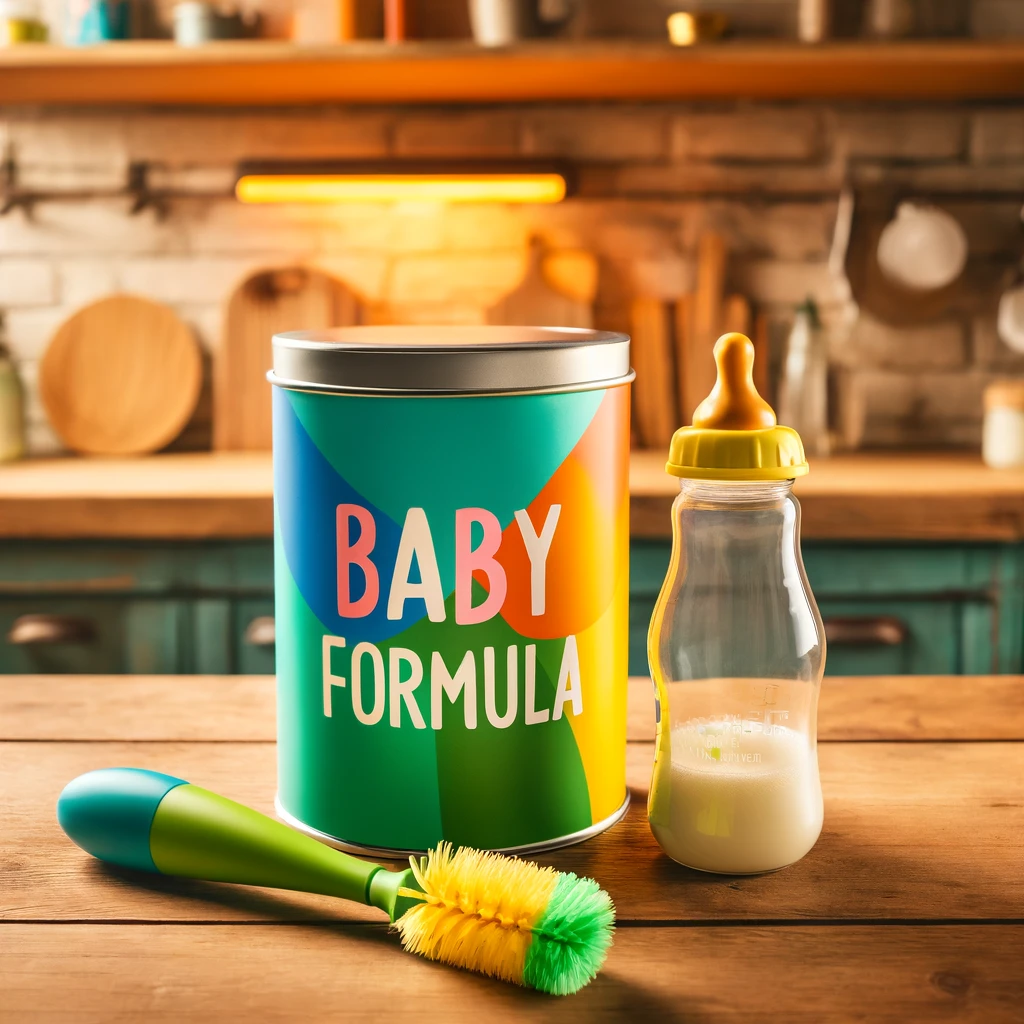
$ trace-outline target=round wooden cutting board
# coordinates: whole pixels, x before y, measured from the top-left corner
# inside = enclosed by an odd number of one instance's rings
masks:
[[[202,383],[202,358],[192,331],[167,307],[135,296],[117,295],[93,303],[74,314],[58,328],[40,364],[39,392],[53,429],[69,449],[87,454],[120,455],[154,452],[171,442],[186,425],[198,401]]]

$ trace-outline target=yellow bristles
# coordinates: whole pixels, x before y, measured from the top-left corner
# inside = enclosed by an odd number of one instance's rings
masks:
[[[544,914],[560,878],[556,870],[500,855],[463,848],[456,850],[444,842],[427,858],[411,860],[413,872],[423,891],[401,890],[401,894],[422,900],[395,922],[406,949],[431,959],[439,960],[511,982],[523,984],[525,962],[533,937],[533,927]]]

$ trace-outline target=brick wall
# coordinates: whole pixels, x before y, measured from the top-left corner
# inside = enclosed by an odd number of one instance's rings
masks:
[[[253,268],[296,261],[319,266],[341,277],[361,294],[376,321],[481,323],[487,307],[516,285],[523,271],[528,238],[537,233],[552,249],[588,247],[601,259],[598,325],[628,329],[628,303],[637,293],[673,299],[692,288],[694,249],[704,227],[722,231],[730,246],[730,285],[767,310],[782,335],[793,306],[809,294],[818,300],[832,329],[833,360],[847,368],[842,380],[865,403],[865,445],[977,444],[984,384],[994,376],[1024,368],[994,337],[994,314],[999,291],[1021,252],[1020,201],[1024,193],[1024,106],[660,105],[593,105],[453,110],[418,109],[222,112],[0,111],[0,135],[17,162],[20,188],[98,193],[94,196],[38,203],[0,217],[0,303],[22,371],[32,387],[39,358],[58,323],[83,303],[121,289],[169,303],[190,324],[211,352],[217,344],[221,311],[230,289]],[[558,156],[581,167],[581,197],[555,207],[242,207],[229,197],[236,160],[263,157],[383,157],[394,156]],[[863,316],[851,334],[842,290],[826,266],[840,185],[849,177],[862,187],[892,187],[914,196],[936,188],[957,193],[943,204],[960,219],[970,238],[971,258],[964,285],[937,321],[900,330]],[[133,216],[128,201],[98,194],[122,185],[132,161],[149,162],[153,186],[179,191],[162,216],[150,209]],[[30,407],[32,448],[42,452],[56,445],[34,398]],[[208,444],[208,403],[183,443]]]

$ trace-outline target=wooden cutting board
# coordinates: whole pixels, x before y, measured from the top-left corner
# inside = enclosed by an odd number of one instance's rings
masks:
[[[487,319],[490,324],[589,328],[593,326],[593,302],[597,284],[597,261],[591,253],[581,250],[546,253],[541,242],[535,239],[531,242],[526,275],[516,288],[488,310]]]
[[[636,298],[631,305],[631,358],[636,374],[633,390],[634,420],[641,447],[666,449],[674,432],[680,424],[676,404],[676,376],[673,365],[673,350],[669,308],[658,298]]]
[[[139,297],[119,294],[91,303],[60,325],[40,363],[39,393],[53,429],[69,449],[90,455],[123,455],[153,452],[170,443],[185,427],[198,401],[203,377],[201,352],[191,330],[167,307]]]
[[[342,282],[322,272],[302,267],[284,267],[261,270],[239,284],[228,301],[221,344],[214,361],[214,414],[213,447],[219,450],[271,450],[271,393],[265,377],[272,364],[271,336],[284,331],[311,330],[362,323],[363,309],[357,295]]]
[[[681,352],[682,360],[681,366],[683,397],[681,412],[683,423],[690,424],[694,410],[709,393],[716,381],[716,367],[713,356],[713,346],[722,332],[723,308],[727,255],[725,243],[722,237],[712,232],[706,232],[699,240],[696,289],[688,310],[690,321],[686,326],[685,339]]]
[[[675,339],[676,385],[679,410],[685,410],[694,399],[698,387],[707,387],[709,394],[717,375],[713,355],[713,339],[709,350],[706,343],[709,336],[705,333],[705,343],[699,350],[695,343],[695,298],[692,294],[678,297],[675,306]],[[768,400],[769,363],[767,322],[763,314],[753,317],[750,302],[743,295],[731,295],[724,298],[721,309],[721,321],[717,328],[713,328],[713,323],[705,322],[705,330],[718,330],[722,333],[738,332],[749,336],[755,348],[754,383],[759,393]],[[687,374],[697,373],[701,382],[695,387]],[[682,418],[688,423],[692,415],[692,411]]]

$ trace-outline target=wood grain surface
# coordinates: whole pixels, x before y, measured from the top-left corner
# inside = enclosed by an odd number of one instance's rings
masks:
[[[199,399],[203,374],[200,350],[192,332],[168,307],[136,296],[116,295],[91,303],[65,320],[52,338],[39,366],[39,394],[52,427],[68,448],[88,455],[126,455],[153,452],[170,443],[185,427]]]
[[[676,428],[681,424],[676,404],[677,388],[669,307],[659,298],[638,297],[631,304],[631,360],[636,372],[632,401],[634,425],[642,445],[666,451]]]
[[[779,873],[743,878],[701,875],[673,863],[658,848],[646,823],[645,798],[652,760],[648,680],[632,681],[627,777],[633,800],[626,818],[607,833],[539,860],[599,878],[616,902],[620,923],[606,969],[581,995],[560,1002],[423,962],[402,952],[373,910],[329,898],[155,877],[107,867],[87,857],[64,837],[54,819],[54,802],[65,781],[91,768],[122,763],[168,770],[270,813],[274,788],[275,746],[266,740],[273,712],[269,677],[7,678],[0,689],[0,879],[0,1021],[86,1022],[189,1021],[425,1020],[806,1021],[1017,1021],[1024,994],[1024,873],[1019,838],[1024,830],[1024,716],[1020,677],[835,679],[826,681],[822,698],[822,734],[860,738],[818,744],[826,811],[823,835],[805,859]]]
[[[866,452],[812,460],[810,473],[796,482],[794,492],[802,504],[802,534],[804,538],[848,540],[1016,541],[1024,538],[1024,469],[996,470],[985,467],[978,455],[969,453],[914,454]],[[666,451],[633,451],[630,461],[631,531],[634,536],[669,537],[671,532],[670,505],[678,491],[679,481],[664,472]]]
[[[202,1022],[380,1021],[403,1020],[457,1024],[496,1022],[616,1021],[703,1024],[714,1021],[814,1024],[867,1021],[877,1024],[919,1024],[924,1021],[988,1024],[1019,1024],[1024,981],[1018,957],[1024,926],[790,927],[651,927],[618,929],[606,967],[593,983],[576,996],[559,1000],[428,963],[404,952],[384,927],[284,925],[225,926],[68,924],[58,928],[41,924],[0,928],[0,1022],[18,1024],[34,1021],[91,1021],[115,1024]]]
[[[819,758],[825,801],[825,828],[810,855],[782,872],[727,881],[681,868],[660,852],[646,821],[646,796],[653,760],[653,744],[629,744],[626,773],[633,800],[626,818],[613,829],[579,846],[536,859],[599,878],[614,898],[620,917],[630,920],[917,920],[990,918],[1024,920],[1024,874],[1019,853],[1007,843],[1024,830],[1024,743],[821,744]],[[112,871],[89,861],[62,834],[53,816],[56,800],[66,781],[94,768],[127,765],[171,773],[272,814],[277,752],[270,743],[32,743],[0,743],[0,819],[11,823],[0,857],[2,917],[18,920],[215,920],[307,917],[311,906],[330,918],[366,920],[371,910],[314,896],[270,894],[254,905],[233,888],[147,879],[137,886],[125,877],[111,885]],[[173,894],[188,891],[192,898],[178,901]]]
[[[275,680],[269,676],[51,676],[0,676],[0,740],[109,741],[127,738],[148,742],[272,742],[275,738]],[[818,741],[955,741],[1024,740],[1024,676],[920,676],[826,677],[823,682],[818,715]],[[636,676],[629,683],[627,736],[630,741],[653,742],[655,734],[653,691],[650,679]],[[156,704],[162,709],[158,715],[151,712]]]
[[[710,393],[716,382],[717,370],[713,354],[714,344],[723,332],[727,251],[725,241],[718,233],[706,232],[701,235],[698,244],[695,290],[689,308],[690,322],[686,330],[679,332],[685,335],[680,372],[684,400],[680,410],[681,424],[690,424],[694,410]]]
[[[0,477],[0,537],[71,539],[77,538],[174,539],[270,537],[273,532],[272,466],[270,453],[181,453],[134,459],[99,459],[59,458],[28,460],[6,466]]]

